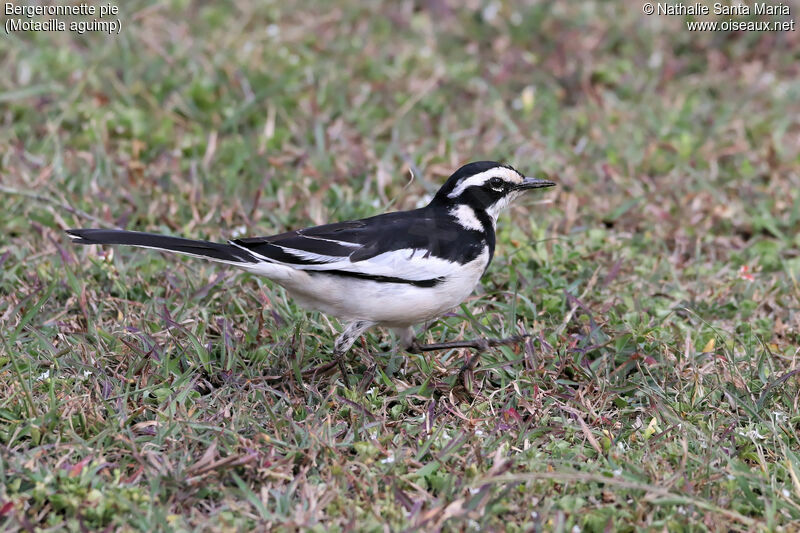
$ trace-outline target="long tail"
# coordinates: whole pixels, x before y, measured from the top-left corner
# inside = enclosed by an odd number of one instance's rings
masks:
[[[253,255],[241,248],[231,245],[148,233],[119,230],[93,229],[70,229],[65,231],[75,243],[90,245],[124,245],[149,248],[179,253],[226,263],[240,264],[257,263],[258,261]]]

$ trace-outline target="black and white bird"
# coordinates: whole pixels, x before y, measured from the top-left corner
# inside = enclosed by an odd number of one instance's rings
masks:
[[[499,213],[526,190],[554,186],[554,182],[524,176],[510,166],[488,161],[465,164],[451,175],[427,206],[417,209],[383,214],[364,219],[322,225],[270,236],[230,240],[226,244],[132,231],[99,229],[71,229],[66,231],[76,244],[127,245],[174,252],[228,264],[265,277],[284,287],[300,305],[335,317],[344,322],[345,328],[334,344],[334,359],[341,361],[354,342],[366,330],[375,325],[390,328],[397,333],[404,348],[417,348],[412,326],[437,317],[462,303],[471,293],[490,264],[495,250],[495,229]]]

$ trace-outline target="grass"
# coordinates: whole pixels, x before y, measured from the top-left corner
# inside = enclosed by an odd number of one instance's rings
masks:
[[[160,4],[137,1],[121,3],[121,34],[18,33],[0,39],[0,228],[0,529],[231,530],[274,527],[289,530],[795,531],[800,525],[800,286],[800,33],[690,33],[681,17],[643,17],[639,6],[621,2],[471,2],[459,9],[454,2],[206,3],[177,0]],[[524,201],[499,221],[496,259],[472,299],[423,333],[428,341],[532,332],[530,343],[483,353],[468,395],[455,380],[465,353],[394,354],[389,334],[371,330],[351,353],[350,369],[361,385],[348,391],[335,373],[310,379],[303,371],[328,362],[339,324],[302,310],[270,282],[205,263],[140,250],[77,248],[68,244],[63,228],[104,225],[214,239],[263,234],[416,206],[463,162],[489,158],[553,176],[559,189]]]

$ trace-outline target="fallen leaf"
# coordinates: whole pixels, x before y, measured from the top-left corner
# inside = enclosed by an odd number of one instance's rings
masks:
[[[711,353],[714,351],[715,347],[715,338],[711,338],[706,344],[702,351],[702,353]]]

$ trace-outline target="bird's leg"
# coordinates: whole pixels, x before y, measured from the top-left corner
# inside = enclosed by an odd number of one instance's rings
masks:
[[[368,321],[355,321],[347,324],[344,330],[334,343],[334,358],[339,367],[345,386],[349,388],[349,379],[345,364],[345,356],[347,352],[362,333],[375,324]]]
[[[393,328],[393,332],[394,332],[398,340],[398,344],[400,349],[405,350],[412,346],[416,343],[416,339],[413,328],[409,326],[404,328]]]
[[[428,351],[443,350],[454,348],[470,348],[475,349],[479,353],[487,350],[491,347],[502,345],[516,344],[522,342],[531,335],[523,334],[500,339],[490,339],[480,338],[472,340],[455,341],[438,343],[424,344],[420,344],[413,337],[407,349],[411,353],[419,353]],[[477,354],[472,355],[468,355],[458,374],[458,381],[464,383],[465,388],[469,388],[466,383],[479,358]]]
[[[523,334],[500,339],[489,339],[481,338],[470,340],[455,341],[438,343],[424,344],[419,344],[416,339],[412,340],[407,350],[411,353],[418,353],[428,351],[443,350],[455,348],[472,348],[479,352],[486,351],[488,348],[503,345],[516,344],[522,342],[531,335]]]
[[[476,354],[472,355],[467,355],[466,359],[459,371],[458,374],[456,383],[461,383],[467,391],[471,393],[472,371],[474,368],[476,363],[479,359],[479,355]]]

